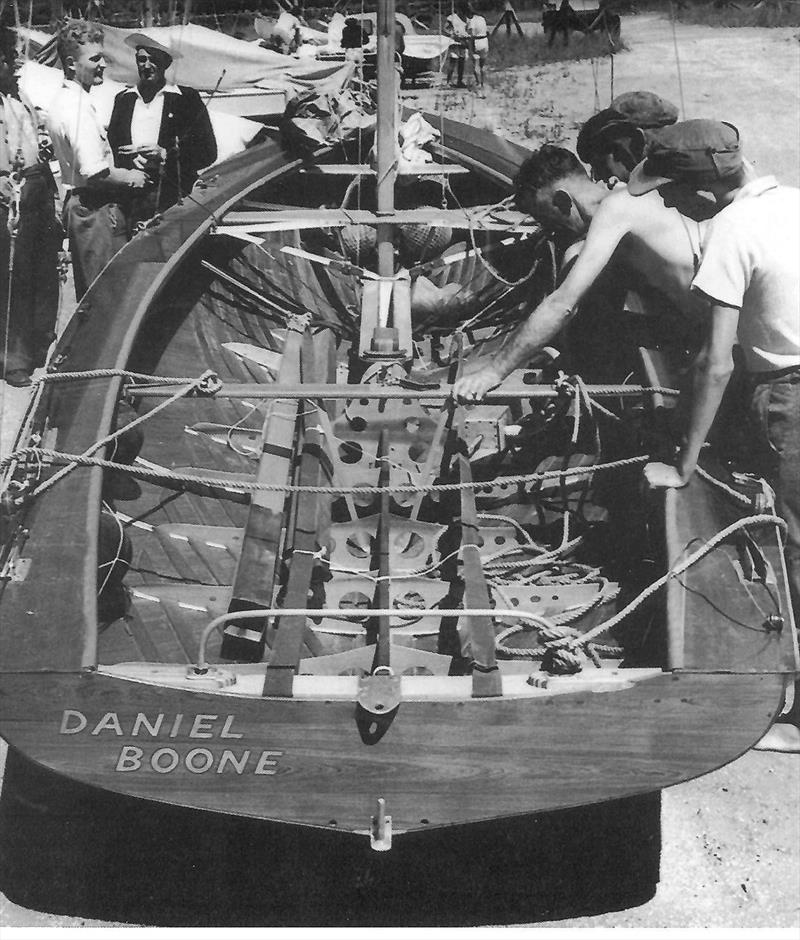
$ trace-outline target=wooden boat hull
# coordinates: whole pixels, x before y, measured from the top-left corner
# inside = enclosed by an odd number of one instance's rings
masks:
[[[57,676],[3,676],[3,732],[11,745],[54,772],[115,792],[199,809],[343,831],[367,832],[378,799],[384,799],[395,833],[566,808],[646,793],[701,775],[741,755],[766,730],[780,705],[785,680],[779,675],[664,674],[622,691],[566,694],[539,701],[476,701],[459,704],[404,701],[385,736],[373,745],[365,745],[358,732],[353,703],[247,700],[159,688],[89,673]]]
[[[417,684],[387,718],[365,727],[356,707],[358,681],[353,675],[306,695],[299,681],[295,697],[230,691],[223,674],[264,679],[265,664],[217,666],[208,674],[187,668],[188,661],[151,655],[135,665],[101,655],[97,603],[98,538],[104,471],[80,466],[34,500],[13,534],[19,557],[31,560],[25,574],[5,584],[0,609],[0,731],[11,746],[53,772],[118,793],[204,810],[366,834],[381,799],[397,833],[556,810],[646,793],[692,778],[736,758],[760,738],[781,707],[785,685],[796,671],[797,649],[785,596],[780,549],[772,525],[752,534],[777,577],[771,596],[784,626],[765,628],[763,588],[743,583],[732,560],[710,560],[686,573],[680,594],[672,584],[666,619],[658,609],[652,620],[666,647],[663,666],[551,678],[500,673],[503,695],[480,698]],[[201,351],[215,350],[219,336],[211,332],[190,340],[164,312],[180,306],[178,270],[200,271],[196,258],[203,239],[244,196],[301,163],[270,142],[219,167],[182,207],[170,209],[158,225],[129,244],[90,288],[59,347],[59,370],[125,370],[136,350],[140,362],[159,353],[139,338],[168,331],[185,363],[196,367]],[[123,380],[113,373],[48,386],[40,406],[48,447],[80,455],[111,430]],[[728,523],[733,509],[698,480],[656,511],[666,532],[665,566]],[[526,151],[486,133],[445,123],[442,153],[496,186],[508,187]],[[155,450],[173,453],[173,464],[192,466],[191,450],[181,457],[175,427],[152,420]],[[285,294],[309,288],[299,262]],[[443,676],[447,690],[470,684],[469,676]],[[197,421],[204,401],[192,398],[185,413]],[[213,311],[214,329],[231,324]],[[134,643],[119,626],[120,643]]]

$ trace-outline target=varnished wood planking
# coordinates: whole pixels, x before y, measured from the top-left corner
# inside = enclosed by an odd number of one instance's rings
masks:
[[[355,725],[353,704],[246,699],[180,692],[99,676],[9,676],[4,680],[8,698],[5,719],[10,743],[51,769],[118,792],[206,809],[325,826],[334,818],[342,829],[366,829],[378,797],[385,798],[396,829],[465,822],[603,801],[662,788],[708,771],[737,757],[761,736],[781,703],[783,680],[778,676],[663,675],[621,692],[569,694],[539,701],[475,700],[459,704],[403,702],[386,735],[375,745],[362,744]],[[207,747],[218,760],[223,749],[277,752],[273,774],[254,775],[252,756],[247,773],[114,772],[120,748],[127,745],[141,746],[148,756],[157,746],[171,747],[184,757],[192,747]],[[177,738],[129,735],[135,714],[165,715],[165,730],[178,712],[190,718]],[[91,723],[80,735],[59,735],[63,707],[82,711]],[[187,737],[188,723],[197,714],[217,715],[213,739]],[[92,736],[90,728],[108,712],[117,716],[124,731],[121,737],[108,730]],[[243,737],[222,739],[219,732],[227,715],[234,715],[229,730]]]
[[[741,672],[788,672],[797,669],[776,538],[776,528],[762,525],[749,530],[772,565],[779,582],[766,591],[758,582],[745,586],[735,572],[739,557],[734,535],[683,574],[670,588],[672,595],[670,613],[682,614],[683,650],[681,668],[700,671]],[[667,503],[667,532],[670,567],[699,549],[703,543],[728,524],[755,511],[734,503],[716,488],[696,476],[688,487],[676,493]],[[781,631],[769,631],[765,625],[766,615],[781,612],[786,623]],[[680,644],[680,636],[673,636],[673,641]]]
[[[96,587],[96,539],[100,491],[100,470],[78,469],[38,500],[24,521],[29,530],[28,550],[36,555],[35,572],[26,582],[10,585],[3,591],[0,637],[0,660],[9,668],[74,669],[95,659]],[[140,324],[174,272],[214,221],[213,213],[224,209],[248,190],[293,165],[277,145],[267,144],[249,153],[247,161],[229,160],[225,186],[214,186],[196,196],[197,202],[167,211],[162,225],[136,238],[115,257],[87,293],[59,345],[64,371],[126,366]],[[69,383],[58,387],[49,398],[57,404],[50,414],[51,423],[59,426],[58,446],[71,453],[78,453],[109,431],[121,380],[113,378]]]

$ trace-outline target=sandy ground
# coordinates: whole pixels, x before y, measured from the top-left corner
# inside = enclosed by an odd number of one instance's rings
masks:
[[[572,146],[580,123],[597,107],[607,106],[613,94],[645,87],[681,105],[684,117],[709,117],[728,120],[740,127],[747,154],[759,169],[795,186],[800,182],[800,47],[797,30],[720,29],[678,25],[674,35],[671,22],[654,15],[623,18],[623,36],[630,49],[615,57],[613,83],[609,61],[556,64],[503,70],[495,60],[484,100],[469,92],[427,90],[408,94],[408,103],[499,131],[532,148],[546,141]],[[621,910],[606,910],[592,916],[574,917],[567,910],[557,922],[525,916],[525,905],[516,910],[498,902],[498,918],[488,916],[481,922],[565,927],[692,928],[798,928],[800,922],[800,757],[752,751],[716,773],[665,791],[662,798],[660,882],[652,897]],[[92,926],[114,923],[58,914],[22,908],[0,893],[0,928]],[[27,393],[0,384],[1,453],[8,453]],[[269,905],[264,905],[262,924],[274,924]],[[450,923],[460,923],[456,910]],[[526,32],[540,28],[526,23]]]

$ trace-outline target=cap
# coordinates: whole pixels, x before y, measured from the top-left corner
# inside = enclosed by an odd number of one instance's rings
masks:
[[[627,191],[633,195],[641,195],[672,181],[681,181],[701,187],[732,175],[743,166],[739,130],[730,123],[696,119],[669,126],[653,133],[646,149],[646,157],[632,172]]]
[[[670,102],[649,91],[631,91],[617,96],[611,103],[610,108],[618,112],[626,119],[638,127],[646,130],[663,127],[676,123],[678,118],[678,108]]]
[[[637,135],[637,127],[621,113],[612,108],[602,110],[588,119],[582,126],[578,136],[576,149],[579,157],[584,163],[591,163],[594,156],[604,150],[609,141],[617,140],[621,137],[629,138]]]
[[[167,47],[158,41],[142,33],[134,33],[125,38],[124,43],[135,50],[142,48],[162,53],[167,56],[172,60],[182,58],[181,53],[175,51]]]

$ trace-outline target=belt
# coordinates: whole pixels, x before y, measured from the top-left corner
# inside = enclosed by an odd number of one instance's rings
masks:
[[[747,376],[750,381],[755,384],[760,384],[772,382],[791,376],[797,375],[800,379],[800,364],[798,364],[781,369],[772,371],[754,372],[748,372]]]

